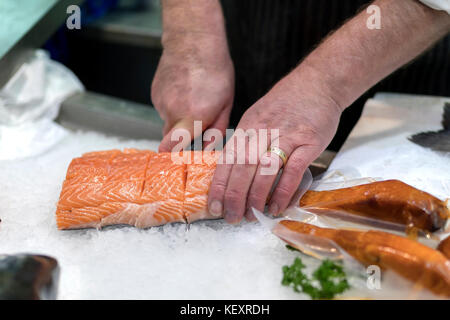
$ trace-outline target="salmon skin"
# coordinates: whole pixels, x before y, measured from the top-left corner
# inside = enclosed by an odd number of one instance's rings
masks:
[[[440,252],[424,245],[416,241],[389,233],[378,231],[360,231],[323,228],[297,221],[284,220],[274,227],[273,232],[278,236],[293,246],[301,250],[303,249],[288,240],[292,238],[286,230],[305,235],[310,235],[315,237],[327,239],[332,241],[358,261],[366,266],[372,265],[376,265],[383,269],[389,269],[421,286],[426,288],[435,293],[446,297],[450,297],[450,260]]]
[[[412,228],[429,231],[434,231],[443,227],[450,215],[450,211],[445,202],[427,193],[413,187],[398,180],[386,180],[347,188],[325,191],[307,191],[300,200],[300,207],[307,207],[322,210],[335,210],[366,217],[399,224]]]
[[[175,158],[173,153],[156,153],[148,150],[126,149],[124,151],[114,150],[86,153],[82,157],[73,159],[69,166],[57,206],[56,217],[58,229],[99,228],[109,225],[124,224],[130,225],[140,228],[146,228],[174,222],[188,223],[201,219],[221,218],[210,215],[207,209],[207,195],[216,165],[218,153],[197,151],[180,153]]]

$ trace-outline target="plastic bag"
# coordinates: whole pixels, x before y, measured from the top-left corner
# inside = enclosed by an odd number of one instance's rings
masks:
[[[324,175],[321,180],[313,182],[311,176],[306,172],[302,182],[303,188],[300,188],[293,205],[284,212],[281,218],[273,219],[254,209],[253,210],[255,217],[268,229],[277,236],[309,256],[319,259],[337,260],[342,262],[346,271],[352,278],[351,285],[359,291],[358,296],[370,298],[396,299],[401,298],[442,299],[424,288],[419,290],[415,284],[390,270],[383,271],[382,290],[376,290],[368,289],[368,270],[332,240],[308,234],[304,234],[292,231],[279,223],[284,220],[292,220],[302,222],[323,228],[342,229],[365,231],[370,230],[378,230],[404,236],[404,225],[400,225],[334,210],[322,210],[317,212],[312,208],[298,207],[299,201],[309,187],[318,190],[329,190],[354,186],[381,180],[372,178],[359,178],[355,170],[350,170],[352,178],[348,180],[348,174],[343,174],[335,171]],[[447,233],[440,231],[437,237],[421,238],[421,242],[431,247],[437,246],[439,239],[446,237]]]
[[[0,91],[0,160],[6,160],[19,159],[39,154],[49,149],[67,135],[65,129],[53,122],[58,114],[61,103],[72,94],[84,90],[83,86],[74,74],[64,66],[50,59],[45,51],[37,50],[33,56],[25,63],[19,69]]]
[[[335,193],[333,196],[325,195],[325,199],[333,199],[320,202],[313,202],[321,198],[320,194],[313,195],[307,202],[302,204],[303,213],[307,213],[315,215],[315,219],[323,220],[335,227],[340,227],[345,222],[350,227],[358,227],[364,226],[379,229],[405,233],[411,236],[420,234],[436,240],[441,239],[449,233],[450,229],[450,225],[447,219],[447,226],[443,225],[445,221],[442,216],[449,213],[442,208],[441,204],[422,197],[419,192],[418,197],[421,198],[417,201],[412,201],[400,191],[398,196],[408,202],[407,205],[415,210],[420,210],[427,215],[428,223],[432,225],[428,225],[419,218],[414,218],[409,224],[404,221],[406,217],[397,221],[386,221],[382,217],[378,218],[354,212],[347,211],[341,208],[349,205],[353,199],[357,200],[353,206],[357,205],[362,198],[368,195],[364,188],[355,193],[345,193],[345,199],[337,197]],[[310,182],[310,190],[319,191],[328,191],[336,189],[347,188],[370,183],[383,181],[385,179],[367,177],[362,179],[356,169],[348,169],[338,170],[326,173],[320,180]],[[446,187],[446,181],[440,181],[439,185],[436,181],[428,181],[428,183],[421,182],[415,184],[416,189],[422,190],[421,186],[428,186],[428,190],[433,187],[435,191],[433,195],[441,201],[446,200],[445,204],[450,210],[450,201],[447,199],[450,192]],[[371,207],[371,200],[376,205],[378,201],[384,201],[383,198],[390,200],[390,196],[386,191],[382,189],[383,196],[379,197],[376,193],[370,193],[369,197],[362,199],[367,202],[362,204]],[[390,181],[391,186],[397,190],[398,182]],[[426,230],[432,230],[432,228],[440,229],[432,234]],[[299,197],[293,205],[298,206],[300,205]],[[403,210],[400,204],[393,210]]]
[[[351,286],[352,290],[343,295],[342,298],[348,297],[352,298],[373,299],[443,299],[443,297],[434,294],[425,288],[416,286],[416,284],[404,278],[391,270],[384,270],[380,275],[379,282],[379,286],[371,285],[373,272],[377,266],[371,266],[367,268],[362,264],[356,260],[337,244],[332,240],[311,235],[298,233],[287,228],[279,223],[284,220],[293,220],[302,222],[325,228],[331,228],[330,224],[317,216],[297,207],[292,207],[285,212],[285,216],[275,219],[270,218],[253,208],[253,212],[258,221],[268,229],[275,235],[298,250],[307,255],[322,260],[327,259],[340,262],[343,266]]]

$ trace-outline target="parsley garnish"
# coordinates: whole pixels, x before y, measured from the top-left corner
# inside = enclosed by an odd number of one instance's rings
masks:
[[[312,280],[302,271],[306,267],[303,263],[300,258],[296,258],[294,262],[291,266],[284,266],[282,270],[284,275],[281,283],[286,286],[292,286],[294,291],[298,292],[302,292],[309,295],[313,299],[331,299],[336,295],[341,293],[350,288],[346,278],[346,275],[341,265],[339,265],[329,260],[325,260],[318,269],[316,269],[312,275]],[[317,282],[320,286],[314,286]]]

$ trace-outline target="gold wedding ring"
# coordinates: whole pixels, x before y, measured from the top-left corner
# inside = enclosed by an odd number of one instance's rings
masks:
[[[271,146],[268,150],[268,152],[273,153],[277,155],[281,158],[283,162],[283,166],[285,166],[287,161],[287,156],[285,152],[279,148],[277,147]]]

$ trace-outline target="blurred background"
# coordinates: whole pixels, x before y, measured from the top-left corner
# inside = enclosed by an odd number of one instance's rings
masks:
[[[68,30],[64,25],[55,33],[43,47],[50,51],[52,58],[68,66],[79,78],[87,90],[101,93],[145,104],[150,104],[150,85],[162,50],[160,40],[162,30],[159,0],[87,0],[81,5],[82,15],[82,30]]]

